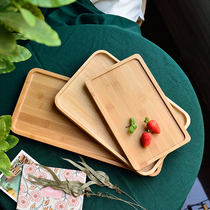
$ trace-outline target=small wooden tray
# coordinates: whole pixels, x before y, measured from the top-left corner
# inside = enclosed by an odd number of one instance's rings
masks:
[[[188,133],[177,117],[173,109],[153,76],[144,62],[140,55],[134,55],[91,77],[86,80],[87,87],[109,126],[130,163],[135,171],[139,171],[144,167],[150,164],[185,144],[190,141],[190,137]],[[161,135],[153,135],[153,140],[151,145],[146,149],[141,146],[140,142],[140,138],[145,129],[144,120],[146,116],[157,121],[162,129]],[[124,128],[129,124],[130,117],[134,117],[138,127],[132,135],[128,133],[128,129]]]
[[[126,165],[130,168],[132,168],[130,164],[111,131],[108,126],[104,118],[98,109],[94,101],[88,91],[85,84],[86,79],[91,76],[119,62],[120,61],[106,51],[100,50],[94,53],[82,66],[66,84],[59,92],[56,96],[55,103],[59,110],[96,140]],[[136,172],[142,175],[148,175],[153,173],[159,166],[163,164],[163,157],[156,161],[155,161],[147,166],[142,170]]]

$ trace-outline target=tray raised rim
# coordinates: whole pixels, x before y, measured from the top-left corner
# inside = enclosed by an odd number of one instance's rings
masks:
[[[61,142],[50,141],[49,138],[42,137],[42,138],[38,137],[33,134],[29,133],[30,132],[23,130],[25,129],[16,128],[16,126],[21,109],[27,96],[26,96],[32,82],[33,82],[33,78],[36,73],[43,75],[44,75],[68,82],[70,78],[62,75],[38,68],[34,68],[29,71],[24,83],[13,113],[12,117],[13,121],[11,129],[13,132],[17,134],[34,140],[54,146],[55,146],[59,148],[68,150],[68,151],[77,153],[106,163],[119,167],[129,170],[131,170],[131,169],[118,159],[112,159],[102,156],[98,155],[93,152],[86,151],[82,151],[76,148],[71,146],[71,149],[65,147],[67,146]],[[148,171],[141,171],[141,175],[145,176],[148,175],[152,174],[157,168],[157,163],[155,163],[155,167]],[[146,167],[145,170],[147,170]]]
[[[103,105],[100,100],[97,96],[92,85],[93,80],[97,80],[99,77],[103,77],[103,75],[108,74],[116,69],[121,66],[132,60],[137,60],[149,78],[151,82],[155,88],[160,97],[163,101],[166,107],[169,111],[174,120],[178,126],[180,130],[184,136],[185,137],[183,141],[179,143],[174,145],[166,151],[158,155],[152,159],[152,162],[160,158],[177,149],[190,141],[190,136],[184,127],[180,122],[178,118],[176,117],[175,112],[170,105],[170,104],[159,85],[146,65],[142,58],[139,54],[133,54],[135,55],[129,57],[118,63],[110,67],[105,70],[86,79],[86,86],[96,103],[102,114],[106,120],[109,125],[110,128],[115,136],[117,140],[124,152],[131,164],[134,169],[134,170],[138,171],[139,170],[147,164],[149,164],[151,160],[145,161],[145,165],[139,165],[138,161],[131,152],[127,150],[126,146],[123,141],[118,136],[118,134],[114,127],[115,127],[114,123],[113,123],[111,118],[108,115],[103,106]]]

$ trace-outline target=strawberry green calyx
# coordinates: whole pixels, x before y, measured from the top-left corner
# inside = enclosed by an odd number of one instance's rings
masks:
[[[146,123],[150,122],[149,121],[149,118],[147,116],[144,121]]]

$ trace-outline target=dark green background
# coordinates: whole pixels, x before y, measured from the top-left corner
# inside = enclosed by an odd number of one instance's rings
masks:
[[[124,18],[110,15],[106,15],[100,12],[87,0],[80,0],[70,5],[55,9],[43,9],[47,21],[58,33],[62,42],[61,47],[48,47],[32,41],[28,42],[25,46],[32,52],[33,56],[27,61],[16,64],[16,68],[13,72],[4,75],[0,75],[0,115],[12,114],[28,72],[33,68],[37,67],[60,74],[71,77],[90,56],[97,50],[106,50],[120,60],[124,59],[136,53],[140,54],[159,84],[165,94],[168,97],[189,113],[191,119],[191,123],[188,129],[191,139],[189,143],[168,155],[164,162],[161,173],[156,177],[144,177],[123,169],[85,157],[85,161],[96,170],[103,170],[109,175],[112,183],[117,185],[123,190],[129,194],[138,201],[138,203],[147,209],[162,210],[180,210],[197,176],[201,164],[204,144],[204,131],[202,114],[197,97],[189,80],[184,73],[171,57],[158,47],[146,39],[141,34],[141,30],[137,24]],[[61,157],[69,158],[75,161],[80,160],[77,154],[16,135],[20,140],[17,146],[7,153],[11,160],[16,156],[18,152],[22,149],[43,165],[65,168],[70,168],[75,169],[72,165],[62,160]],[[119,201],[110,200],[106,198],[91,197],[89,198],[85,197],[83,208],[85,210],[89,209],[93,210],[104,209],[133,209],[130,206]],[[4,210],[11,210],[16,209],[16,203],[0,190],[0,207]],[[92,187],[95,192],[101,191],[116,194],[110,190],[97,187]],[[118,196],[130,200],[122,195]]]

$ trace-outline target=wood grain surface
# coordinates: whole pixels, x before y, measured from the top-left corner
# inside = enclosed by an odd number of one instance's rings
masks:
[[[55,97],[61,89],[68,82],[70,78],[41,69],[35,68],[30,71],[27,77],[20,95],[12,117],[13,119],[12,131],[20,135],[45,143],[61,148],[86,156],[123,168],[132,170],[122,162],[83,131],[75,124],[63,115],[57,108],[54,103]],[[157,162],[156,161],[151,164],[141,169],[141,175],[155,176],[161,171],[162,164],[157,168],[154,167]],[[175,104],[172,104],[183,125],[189,126],[189,118],[187,113]],[[101,52],[100,50],[99,54],[102,54],[107,52]]]
[[[97,106],[88,91],[85,84],[86,79],[117,63],[119,60],[112,55],[106,51],[101,50],[95,52],[83,65],[58,93],[55,99],[55,103],[59,110],[97,141],[126,165],[131,168],[132,168],[124,153],[115,138],[105,120]],[[147,175],[153,173],[163,162],[164,157],[161,157],[160,159],[150,164],[146,165],[144,169],[137,172],[140,174]]]
[[[135,171],[137,171],[171,152],[190,141],[190,136],[175,114],[170,104],[153,76],[144,62],[140,55],[134,55],[91,77],[87,78],[86,83],[87,87],[112,131],[118,142]],[[161,134],[153,136],[152,144],[146,149],[141,146],[140,142],[140,138],[145,129],[145,125],[144,120],[146,116],[157,121],[162,129]],[[126,128],[129,123],[130,117],[134,117],[138,128],[133,134],[129,134]]]

